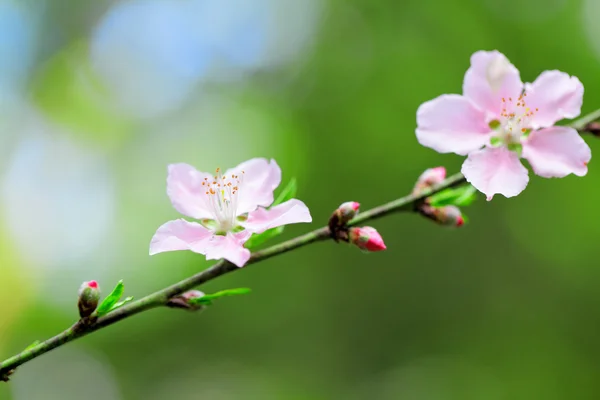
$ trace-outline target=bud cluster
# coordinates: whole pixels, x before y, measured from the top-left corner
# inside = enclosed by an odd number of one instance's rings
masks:
[[[203,310],[206,306],[199,304],[197,304],[190,300],[201,298],[206,294],[198,290],[189,290],[177,296],[171,297],[167,303],[168,307],[185,309],[191,311],[199,311]]]
[[[361,250],[370,252],[381,251],[387,249],[380,234],[373,227],[348,227],[348,223],[358,214],[360,205],[358,202],[350,201],[341,204],[333,213],[328,224],[332,238],[336,241],[342,241],[350,243],[356,246]]]
[[[441,225],[446,226],[459,227],[466,223],[459,207],[453,204],[440,205],[432,204],[432,197],[428,197],[417,205],[416,211],[427,218],[432,220]],[[436,167],[425,170],[418,178],[412,193],[417,196],[443,182],[446,177],[446,169],[443,167]]]

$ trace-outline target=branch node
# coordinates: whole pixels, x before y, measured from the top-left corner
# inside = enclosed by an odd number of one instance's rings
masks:
[[[10,380],[10,376],[16,371],[16,369],[12,369],[6,370],[0,369],[0,381],[4,382],[8,382]]]

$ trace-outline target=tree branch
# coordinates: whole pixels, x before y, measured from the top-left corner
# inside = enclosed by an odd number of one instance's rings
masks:
[[[92,322],[79,321],[61,333],[43,342],[31,347],[12,357],[7,359],[0,364],[0,381],[8,381],[10,376],[17,367],[54,349],[81,337],[147,310],[166,305],[171,298],[211,280],[228,273],[240,269],[227,261],[223,260],[203,271],[179,282],[140,299],[127,304]],[[411,212],[416,211],[419,205],[428,197],[447,188],[459,185],[466,181],[463,175],[459,173],[446,179],[439,184],[416,195],[412,194],[361,213],[347,224],[354,226],[397,212]],[[331,239],[331,235],[327,226],[253,253],[247,265],[253,264],[315,242]],[[570,125],[582,133],[587,125],[600,117],[600,110],[584,117]]]
[[[24,363],[76,339],[108,326],[139,313],[153,308],[166,305],[169,299],[184,292],[225,274],[240,269],[227,261],[223,260],[203,271],[179,282],[138,300],[127,304],[117,309],[89,324],[85,324],[80,321],[61,333],[0,363],[0,380],[7,381],[13,370]],[[410,195],[364,212],[347,224],[353,226],[396,212],[405,211],[413,211],[416,205],[427,197],[444,189],[465,182],[464,178],[460,173],[450,177],[438,185],[418,195]],[[246,266],[250,265],[304,246],[315,242],[330,239],[330,231],[326,226],[292,239],[253,253]]]

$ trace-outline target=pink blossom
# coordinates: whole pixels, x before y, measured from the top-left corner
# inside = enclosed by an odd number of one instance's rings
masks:
[[[241,268],[250,258],[250,251],[243,246],[253,233],[261,233],[271,228],[288,224],[312,221],[309,210],[301,200],[292,199],[267,210],[274,200],[273,192],[281,183],[281,171],[275,160],[256,158],[245,162],[223,173],[219,168],[215,174],[204,173],[187,164],[173,164],[168,166],[167,193],[174,208],[183,215],[199,220],[200,223],[180,219],[168,222],[159,227],[150,244],[150,255],[168,251],[188,250],[205,255],[208,260],[224,258]]]
[[[560,120],[579,116],[583,98],[583,86],[577,78],[556,70],[543,72],[533,83],[522,84],[518,71],[505,56],[497,51],[479,51],[471,56],[471,65],[464,77],[462,96],[453,94],[442,95],[421,105],[417,112],[417,138],[420,143],[441,153],[454,153],[468,156],[463,165],[462,172],[471,184],[486,195],[489,201],[497,193],[509,197],[517,195],[526,187],[529,179],[527,169],[521,164],[520,157],[526,158],[536,174],[543,177],[564,177],[570,173],[583,177],[587,172],[587,165],[591,158],[591,150],[575,129],[563,126],[552,126]]]

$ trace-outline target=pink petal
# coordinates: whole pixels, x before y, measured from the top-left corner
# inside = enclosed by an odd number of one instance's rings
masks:
[[[182,214],[197,219],[209,218],[215,219],[212,209],[209,205],[208,198],[206,194],[206,186],[203,186],[204,178],[213,179],[210,174],[198,171],[193,167],[187,164],[180,163],[168,165],[167,189],[167,193],[175,209]]]
[[[576,130],[568,127],[560,127],[556,126],[532,132],[523,144],[523,157],[527,159],[537,175],[548,178],[553,177],[563,177],[571,173],[580,176],[586,175],[587,171],[587,165],[591,158],[591,151],[587,144],[580,136]]]
[[[489,202],[496,193],[501,194],[507,197],[512,197],[517,195],[525,189],[529,179],[527,170],[521,163],[517,154],[508,150],[502,146],[498,148],[486,148],[469,154],[468,158],[464,162],[461,170],[467,181],[471,183],[475,188],[485,194]]]
[[[259,206],[267,207],[274,202],[273,192],[279,185],[281,181],[281,169],[273,159],[269,161],[263,158],[255,158],[244,162],[226,172],[225,175],[229,176],[232,174],[239,175],[242,180],[238,194],[238,199],[237,214],[240,215],[254,210]]]
[[[249,238],[251,232],[241,232],[241,235],[228,233],[227,236],[215,235],[208,243],[206,247],[206,259],[208,260],[215,259],[216,260],[224,258],[239,267],[243,267],[249,259],[251,254],[249,250],[243,247],[244,242]]]
[[[295,199],[291,199],[268,210],[263,208],[259,208],[248,214],[248,220],[242,223],[246,229],[255,233],[260,233],[272,228],[288,224],[313,222],[308,208],[302,201]]]
[[[527,106],[535,113],[531,118],[533,128],[553,126],[555,122],[565,118],[574,118],[580,115],[583,98],[584,89],[582,84],[578,78],[570,76],[566,73],[554,70],[555,71],[545,71],[531,84],[526,85],[526,100]]]
[[[163,252],[181,250],[190,250],[204,255],[204,249],[207,242],[214,233],[199,224],[186,221],[182,219],[177,220],[170,221],[160,226],[151,240],[150,249],[150,255],[152,255]]]
[[[487,111],[488,119],[498,119],[503,107],[502,98],[508,99],[511,98],[515,101],[521,95],[523,88],[519,72],[504,55],[497,51],[478,51],[471,56],[471,65],[465,75],[463,85],[463,95],[468,98],[478,107],[483,110]]]
[[[441,153],[453,152],[457,154],[464,155],[480,148],[488,142],[491,130],[486,122],[484,113],[476,108],[468,99],[459,95],[442,95],[421,105],[417,111],[417,128],[416,133],[419,143],[424,146],[429,147]]]

